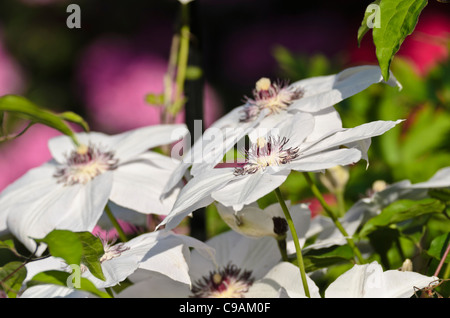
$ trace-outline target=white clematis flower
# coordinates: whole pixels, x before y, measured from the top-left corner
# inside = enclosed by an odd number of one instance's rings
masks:
[[[325,292],[325,298],[409,298],[414,295],[416,289],[420,289],[428,286],[439,278],[431,277],[414,272],[394,270],[383,271],[382,266],[375,262],[363,265],[355,265],[349,270],[340,276],[332,283],[328,287]]]
[[[286,116],[294,114],[299,111],[307,112],[313,115],[315,120],[315,129],[308,137],[308,141],[313,141],[331,132],[342,129],[342,123],[339,115],[333,106],[345,99],[362,91],[373,84],[384,82],[379,66],[367,66],[349,68],[335,75],[321,76],[301,80],[290,85],[272,82],[266,78],[261,79],[256,83],[252,98],[248,98],[245,104],[234,109],[217,121],[206,130],[202,136],[185,155],[179,167],[174,171],[172,179],[165,187],[165,192],[169,191],[184,175],[188,168],[192,165],[190,172],[192,176],[202,173],[205,169],[210,168],[221,162],[226,153],[247,134],[256,128],[264,128],[269,129],[286,120]],[[387,85],[401,87],[401,86],[392,74]]]
[[[290,297],[305,297],[302,286],[298,267],[289,263],[280,262],[281,256],[274,239],[266,237],[256,239],[243,236],[236,232],[230,231],[217,235],[205,243],[216,251],[214,259],[203,257],[195,248],[191,253],[190,273],[192,284],[192,288],[169,279],[149,272],[145,274],[141,272],[136,284],[125,289],[118,297],[168,297],[225,298],[268,298],[279,297],[281,291],[286,291]],[[307,278],[312,296],[319,297],[318,288],[311,279]]]
[[[33,252],[36,246],[33,238],[41,238],[54,229],[65,229],[75,231],[92,231],[109,200],[120,206],[143,213],[165,214],[169,212],[178,192],[178,187],[164,200],[160,200],[162,189],[176,165],[173,159],[148,150],[155,147],[172,143],[180,138],[172,133],[176,130],[179,134],[181,128],[188,132],[184,125],[162,125],[141,128],[120,134],[111,136],[95,132],[77,134],[77,138],[81,145],[77,149],[68,136],[62,136],[49,140],[49,149],[54,159],[31,170],[4,190],[0,197],[0,232],[8,230]]]
[[[105,277],[105,281],[98,279],[90,273],[86,266],[81,266],[81,276],[90,280],[96,287],[100,289],[114,286],[121,283],[138,269],[142,269],[166,276],[172,280],[190,286],[192,282],[189,273],[190,252],[188,248],[195,248],[203,257],[211,259],[214,257],[214,250],[202,242],[194,238],[188,236],[176,234],[169,231],[158,231],[144,234],[143,234],[127,242],[114,243],[103,241],[104,247],[104,254],[100,259],[102,270]],[[69,267],[62,259],[54,257],[49,257],[42,260],[31,262],[26,265],[27,271],[27,276],[24,282],[25,285],[32,277],[41,272],[51,270],[58,270],[72,272],[72,267]],[[29,287],[22,296],[29,297],[32,293],[49,292],[46,286],[38,286]],[[67,290],[57,288],[49,290],[55,293],[66,292],[71,295]]]
[[[401,121],[378,121],[339,131],[328,135],[315,142],[307,142],[307,138],[314,128],[314,119],[312,115],[307,113],[297,113],[287,122],[282,123],[274,129],[278,134],[269,133],[265,136],[249,134],[251,144],[245,155],[246,163],[233,168],[223,168],[207,169],[202,173],[193,177],[180,192],[172,210],[161,224],[173,228],[186,216],[195,210],[216,201],[237,211],[241,210],[244,206],[252,203],[280,186],[286,179],[292,170],[318,172],[339,165],[350,165],[367,156],[364,150],[354,145],[363,140],[367,140],[374,136],[380,135],[392,128]]]

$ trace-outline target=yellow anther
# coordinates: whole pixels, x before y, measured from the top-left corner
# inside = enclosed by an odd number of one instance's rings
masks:
[[[218,273],[217,273],[213,275],[213,280],[214,284],[218,285],[219,284],[222,282],[222,276]]]
[[[269,89],[271,85],[271,83],[270,79],[264,77],[260,79],[256,82],[256,90],[259,91],[265,91]]]
[[[267,140],[263,137],[258,137],[256,141],[256,143],[258,147],[258,148],[262,148],[266,146],[267,142]]]
[[[80,144],[77,148],[77,153],[81,155],[84,155],[88,153],[89,149],[89,147],[83,144]]]

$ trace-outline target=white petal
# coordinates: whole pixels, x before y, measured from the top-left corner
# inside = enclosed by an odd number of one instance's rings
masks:
[[[297,266],[287,262],[281,262],[274,267],[260,280],[256,281],[245,295],[246,298],[277,298],[282,288],[290,298],[303,298],[307,297],[303,288],[302,280],[299,269]],[[320,298],[319,289],[313,280],[306,275],[307,284],[311,298]]]
[[[352,143],[358,141],[365,140],[365,139],[380,135],[391,129],[404,120],[400,120],[396,121],[376,121],[361,125],[353,128],[349,128],[331,135],[329,137],[325,138],[314,144],[302,144],[301,151],[305,156],[310,154],[319,152],[328,149],[335,147]]]
[[[394,270],[383,272],[382,266],[375,262],[363,265],[354,265],[351,269],[344,273],[331,283],[325,292],[325,298],[339,298],[343,297],[350,298],[392,298],[411,297],[414,293],[414,287],[423,288],[436,279],[435,277],[429,277],[413,272],[405,272]]]
[[[211,195],[214,191],[222,187],[235,177],[233,173],[235,169],[231,168],[221,168],[219,169],[211,169],[204,172],[204,173],[193,178],[184,186],[180,192],[171,212],[164,219],[159,226],[165,225],[167,229],[172,229],[178,225],[185,217],[195,210],[208,205],[213,202]]]
[[[247,123],[238,123],[226,125],[220,128],[215,127],[211,127],[206,130],[203,135],[199,145],[201,148],[202,157],[200,159],[196,158],[192,165],[190,173],[194,176],[202,173],[206,169],[210,169],[214,167],[223,160],[224,155],[235,146],[235,144],[240,142],[254,127],[259,122],[257,120]]]
[[[430,277],[414,272],[393,270],[389,270],[384,273],[384,278],[386,282],[386,286],[385,297],[392,298],[409,298],[414,295],[414,293],[417,289],[421,289],[426,287],[439,279],[436,277]]]
[[[168,214],[172,207],[178,193],[180,189],[176,188],[166,198],[160,199],[164,187],[176,165],[171,158],[153,152],[149,152],[140,155],[130,162],[119,166],[114,172],[114,180],[110,200],[119,205],[139,212],[147,214],[151,213],[156,214]]]
[[[44,285],[38,285],[27,288],[19,298],[33,298],[37,299],[42,298],[92,298],[93,294],[81,290],[50,284]]]
[[[290,172],[290,170],[282,170],[276,173],[268,173],[257,171],[256,173],[244,175],[243,177],[239,177],[229,183],[220,189],[212,193],[212,197],[217,201],[226,206],[232,206],[237,211],[241,210],[243,206],[252,203],[279,187],[286,179]]]
[[[122,291],[116,295],[116,298],[188,298],[190,294],[190,286],[171,279],[165,275],[160,274],[156,272],[146,271],[145,279],[140,279],[131,286]]]
[[[316,77],[296,82],[292,86],[304,88],[304,96],[300,99],[294,102],[289,109],[296,109],[311,112],[316,112],[336,104],[343,100],[360,92],[372,85],[384,81],[379,66],[366,65],[349,68],[335,75]],[[402,87],[391,73],[388,85]]]
[[[215,270],[219,267],[224,267],[231,263],[235,265],[242,270],[251,270],[253,279],[260,279],[276,264],[280,261],[281,257],[275,240],[270,237],[264,237],[256,239],[244,236],[234,231],[228,231],[215,236],[206,242],[211,247],[215,249],[215,262],[210,259],[200,255],[197,250],[192,251],[191,256],[191,264],[190,268],[192,281],[197,280],[206,275],[211,271]]]
[[[308,136],[305,142],[312,142],[317,141],[323,138],[323,137],[342,130],[342,122],[339,114],[334,107],[330,107],[322,110],[318,112],[312,114],[314,118],[314,128],[312,132]]]
[[[116,152],[117,157],[123,162],[132,159],[136,156],[150,149],[164,145],[168,145],[181,139],[188,133],[187,127],[183,124],[174,124],[172,125],[157,125],[140,128],[117,135],[111,137],[112,142],[111,146]]]
[[[176,185],[183,181],[182,180],[182,179],[185,175],[189,167],[191,166],[192,162],[183,160],[183,161],[179,163],[177,167],[173,170],[167,182],[164,186],[162,193],[162,199],[168,195],[173,189]]]
[[[30,170],[21,177],[4,189],[0,196],[0,233],[7,232],[7,219],[8,215],[11,211],[15,211],[15,206],[19,203],[23,203],[27,202],[32,203],[35,197],[39,198],[56,187],[55,181],[52,177],[56,170],[56,166],[54,161],[46,163],[39,167]]]
[[[187,284],[191,283],[189,272],[190,253],[188,248],[195,248],[198,253],[207,259],[214,259],[214,249],[208,246],[204,243],[194,238],[188,236],[175,234],[171,232],[163,231],[158,231],[157,236],[158,240],[149,247],[148,243],[142,244],[146,241],[140,241],[139,245],[147,250],[140,261],[139,268],[159,273],[167,276],[174,280]],[[136,245],[134,245],[134,249],[136,249]]]
[[[300,158],[295,160],[290,163],[286,164],[286,168],[299,171],[320,171],[331,168],[338,165],[347,165],[352,164],[358,162],[361,158],[361,152],[356,149],[338,149],[336,150],[328,151],[304,157],[300,156]]]
[[[230,150],[236,143],[246,135],[257,122],[247,123],[240,123],[241,113],[243,110],[243,106],[235,108],[215,122],[208,128],[199,137],[195,136],[192,138],[196,138],[194,143],[184,155],[178,167],[173,172],[168,182],[165,186],[163,193],[169,192],[182,178],[186,174],[189,167],[193,166],[190,172],[193,175],[201,174],[206,169],[215,167],[217,163],[221,162],[226,152]]]
[[[65,186],[57,183],[54,179],[53,184],[49,183],[47,187],[40,189],[41,192],[32,192],[27,189],[28,199],[17,203],[12,207],[13,211],[8,214],[7,224],[10,230],[30,251],[34,251],[36,244],[31,238],[42,238],[54,229],[65,229],[73,231],[90,231],[94,228],[104,209],[111,191],[112,180],[112,176],[111,172],[105,172],[92,180],[85,185],[79,184],[71,186]]]
[[[25,284],[31,280],[36,274],[46,271],[55,270],[61,271],[65,270],[66,263],[60,258],[55,257],[51,256],[46,258],[38,260],[31,261],[25,264],[27,272],[26,278],[24,279],[23,284]]]

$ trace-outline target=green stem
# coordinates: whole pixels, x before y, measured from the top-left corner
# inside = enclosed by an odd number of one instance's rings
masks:
[[[275,192],[276,196],[284,213],[287,222],[291,232],[295,247],[296,251],[297,259],[303,286],[305,294],[310,299],[310,294],[308,284],[307,285],[305,266],[304,267],[302,252],[299,241],[294,224],[288,209],[282,196],[280,189],[276,187]]]
[[[117,220],[114,216],[108,205],[105,206],[105,211],[109,219],[117,231],[120,238],[122,242],[126,242],[127,240],[127,238],[123,230]]]
[[[342,190],[337,190],[335,194],[337,199],[339,215],[340,217],[344,216],[346,211],[345,202],[344,191]]]
[[[182,103],[186,73],[188,62],[190,37],[189,16],[188,4],[181,4],[181,13],[182,25],[180,31],[180,38],[178,60],[177,72],[176,79],[176,83],[175,100],[173,106],[172,113],[175,114],[179,112],[184,103]]]
[[[447,257],[450,252],[450,244],[449,244],[446,249],[443,255],[435,272],[433,276],[439,277],[438,276],[444,264]],[[448,269],[447,267],[446,271],[447,273],[447,269]]]
[[[343,235],[346,239],[349,245],[352,249],[358,261],[357,264],[364,264],[365,262],[363,257],[361,253],[354,243],[353,240],[346,231],[332,210],[326,202],[323,197],[320,191],[315,184],[307,172],[303,172],[303,174],[314,195],[319,201],[323,208],[327,214],[332,220],[335,225],[338,229]]]
[[[164,124],[169,124],[174,122],[174,115],[173,117],[170,111],[170,108],[173,103],[172,99],[173,97],[172,87],[175,76],[177,64],[177,60],[179,48],[179,35],[175,34],[172,39],[172,43],[171,46],[169,59],[167,72],[164,76],[164,109],[161,115],[161,122]]]
[[[445,270],[442,278],[444,279],[448,279],[450,276],[450,264],[449,262],[446,266],[446,269]]]

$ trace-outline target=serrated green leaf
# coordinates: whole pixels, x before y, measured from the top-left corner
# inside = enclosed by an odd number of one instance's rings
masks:
[[[13,113],[22,118],[29,120],[33,123],[40,123],[55,129],[68,136],[71,137],[75,144],[78,144],[75,134],[72,129],[68,126],[60,116],[50,111],[41,108],[36,105],[24,97],[15,95],[6,95],[1,97],[0,98],[0,111],[9,112]],[[74,120],[76,116],[71,115],[66,113],[66,116]]]
[[[420,216],[433,213],[440,213],[444,211],[445,205],[437,199],[427,198],[419,201],[409,200],[399,200],[384,208],[380,214],[370,219],[363,227],[360,233],[361,236],[365,236],[380,228],[385,227]]]
[[[36,243],[43,243],[47,244],[50,254],[55,257],[59,257],[63,259],[69,265],[73,264],[76,265],[80,265],[83,253],[83,246],[77,234],[71,231],[65,230],[54,230],[41,239],[36,239]]]
[[[371,29],[373,28],[369,27],[368,20],[370,18],[376,17],[377,13],[378,12],[375,11],[379,9],[379,5],[381,0],[377,0],[368,5],[366,9],[361,25],[358,30],[357,39],[358,46],[359,48],[362,39],[367,32]]]
[[[82,264],[86,265],[93,275],[101,280],[105,280],[99,260],[104,253],[103,245],[100,240],[89,232],[74,232],[66,230],[54,230],[41,239],[36,239],[36,242],[47,244],[50,254],[55,257],[59,257],[65,260],[68,265],[78,265]]]
[[[427,252],[427,254],[437,259],[437,260],[441,260],[447,248],[450,243],[450,233],[446,233],[446,234],[441,235],[433,239]],[[449,264],[450,260],[450,254],[449,254],[444,262]]]
[[[15,298],[21,287],[22,283],[26,277],[27,273],[25,266],[23,266],[23,262],[13,261],[0,268],[0,288],[11,298]]]
[[[382,71],[383,78],[387,81],[389,77],[390,64],[394,56],[398,51],[405,38],[413,32],[417,23],[420,14],[429,1],[426,0],[382,0],[379,5],[380,11],[380,27],[372,29],[373,39],[376,49],[376,55]]]
[[[102,242],[96,237],[89,232],[81,232],[77,233],[82,244],[83,248],[83,253],[81,262],[88,267],[89,270],[93,275],[101,280],[106,280],[102,270],[101,264],[99,260],[104,253],[104,248]]]
[[[342,246],[334,246],[326,248],[320,249],[311,249],[306,252],[303,257],[304,259],[305,271],[309,272],[328,267],[335,264],[350,261],[354,258],[353,250],[347,245]]]
[[[68,280],[72,280],[72,274],[67,272],[52,270],[38,273],[27,283],[27,287],[45,284],[52,284],[60,286],[69,287]],[[76,286],[77,289],[89,292],[97,296],[104,298],[111,298],[111,296],[105,292],[98,290],[96,286],[88,279],[83,277],[79,277],[80,287]]]

